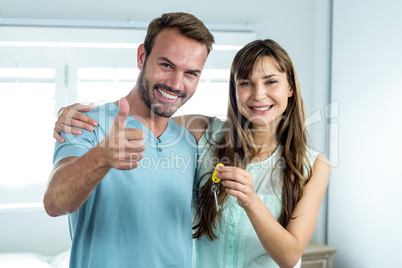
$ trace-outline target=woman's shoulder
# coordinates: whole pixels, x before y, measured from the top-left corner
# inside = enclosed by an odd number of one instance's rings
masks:
[[[217,117],[213,117],[212,119],[211,117],[211,131],[213,131],[213,132],[217,130],[219,130],[223,128],[224,128],[226,121],[227,120],[223,120]]]
[[[316,158],[314,162],[314,167],[317,168],[317,166],[318,166],[325,169],[330,170],[330,161],[323,155],[319,153]]]
[[[191,114],[189,115],[185,115],[173,117],[172,118],[177,124],[185,128],[196,138],[197,142],[198,142],[204,133],[206,129],[210,126],[212,119],[212,117],[210,117],[203,115],[195,114]]]
[[[226,121],[221,119],[217,117],[212,117],[210,120],[210,122],[206,130],[204,135],[206,139],[208,139],[212,138],[215,140],[219,140],[228,129],[226,127]]]
[[[325,172],[329,172],[330,170],[330,161],[322,154],[310,147],[307,147],[307,156],[308,158],[312,168],[313,174],[316,173],[317,169]]]
[[[313,165],[313,164],[319,155],[322,155],[319,152],[309,146],[307,146],[306,151],[307,158],[311,165]]]
[[[308,146],[307,147],[307,156],[312,166],[317,160],[325,164],[330,165],[330,163],[329,161],[323,154]]]

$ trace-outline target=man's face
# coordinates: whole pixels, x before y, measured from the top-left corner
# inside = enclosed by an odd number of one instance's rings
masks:
[[[207,50],[205,45],[182,35],[175,29],[165,29],[156,37],[154,45],[149,56],[139,53],[139,57],[144,56],[143,63],[138,63],[141,70],[138,83],[138,90],[140,97],[151,111],[160,116],[165,117],[170,117],[194,94],[199,81],[200,75],[207,57]]]

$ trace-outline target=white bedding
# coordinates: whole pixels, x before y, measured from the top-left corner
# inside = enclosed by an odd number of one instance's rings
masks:
[[[3,268],[64,268],[69,268],[69,263],[70,251],[68,250],[54,256],[44,256],[39,254],[33,253],[0,253],[0,267]]]

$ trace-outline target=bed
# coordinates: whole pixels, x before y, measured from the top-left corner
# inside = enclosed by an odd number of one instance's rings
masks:
[[[0,267],[3,268],[27,267],[31,268],[52,267],[63,268],[68,267],[71,242],[69,234],[68,221],[67,216],[53,218],[47,215],[41,202],[33,202],[34,199],[38,201],[38,196],[43,196],[43,186],[30,185],[26,187],[16,187],[0,186]]]
[[[69,268],[69,262],[70,250],[65,251],[53,256],[47,256],[35,253],[0,253],[0,267],[5,268],[65,268]]]

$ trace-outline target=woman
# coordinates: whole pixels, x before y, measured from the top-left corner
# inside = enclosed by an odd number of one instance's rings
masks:
[[[197,188],[194,195],[194,226],[195,250],[193,266],[200,267],[299,267],[302,255],[314,231],[320,206],[328,184],[330,168],[326,158],[309,148],[307,144],[307,132],[304,126],[305,122],[304,106],[295,70],[292,62],[285,50],[272,40],[257,40],[248,44],[237,53],[231,67],[227,121],[196,115],[189,115],[175,121],[191,130],[198,141],[199,163],[196,174]],[[56,123],[55,137],[64,127],[66,110]],[[214,182],[211,177],[217,163],[222,163],[226,166],[216,168],[219,182]],[[78,122],[72,126],[84,127],[85,122]],[[81,121],[90,122],[81,116]]]

